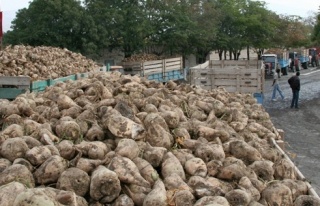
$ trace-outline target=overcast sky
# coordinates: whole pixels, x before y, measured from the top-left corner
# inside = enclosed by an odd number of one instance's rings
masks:
[[[29,3],[32,0],[0,0],[0,8],[2,12],[3,10],[3,31],[5,32],[10,29],[11,22],[15,17],[16,12],[20,9],[28,7]]]
[[[319,11],[320,1],[320,0],[264,0],[266,3],[268,9],[274,11],[278,14],[295,15],[297,15],[302,17],[306,17],[310,16],[310,13]]]
[[[310,15],[311,12],[319,12],[320,0],[265,0],[268,9],[274,11],[279,14],[294,15],[298,15],[302,17],[306,17]],[[4,32],[10,29],[11,22],[15,17],[16,12],[20,9],[27,8],[29,4],[32,0],[0,0],[0,8],[3,12],[3,30]]]

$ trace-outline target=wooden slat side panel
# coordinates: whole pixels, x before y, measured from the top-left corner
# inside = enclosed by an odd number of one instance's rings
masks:
[[[145,68],[145,70],[147,70],[151,68],[165,68],[165,70],[169,69],[173,70],[174,69],[179,70],[177,69],[181,69],[181,63],[180,61],[170,62],[164,62],[166,61],[162,62],[161,60],[161,63],[155,64],[144,64]]]
[[[77,73],[75,77],[76,77],[76,80],[83,79],[84,78],[88,78],[89,74],[90,73]]]
[[[182,68],[182,62],[180,61],[168,62],[166,61],[164,62],[167,68],[169,66],[174,66],[178,68]]]
[[[158,73],[162,73],[162,72],[161,68],[156,68],[158,69],[148,69],[144,71],[144,75],[146,75]]]
[[[173,67],[173,66],[177,68],[181,68],[181,62],[180,61],[176,62],[178,61],[174,62],[166,62],[165,64],[167,69],[168,66]]]
[[[179,66],[181,65],[173,65],[169,66],[171,65],[166,65],[165,70],[166,71],[178,70],[182,70],[183,69]]]
[[[203,86],[201,85],[211,86],[212,85],[212,81],[209,79],[196,79],[195,81],[194,79],[194,84],[197,85]]]
[[[233,69],[212,69],[212,73],[213,72],[216,74],[222,73],[229,74],[234,74],[236,73],[249,75],[253,73],[259,73],[262,71],[255,69],[244,69],[246,70],[240,69],[235,68]]]
[[[236,92],[243,93],[256,93],[261,91],[258,90],[257,92],[257,88],[253,87],[240,87],[238,88],[234,86],[224,86],[212,85],[214,86],[210,85],[204,84],[202,85],[197,85],[200,86],[200,87],[208,90],[212,90],[220,87],[227,89],[225,90],[232,93]]]
[[[216,78],[214,79],[215,81],[215,85],[218,86],[235,86],[239,85],[239,81],[238,83],[237,79],[220,79]]]
[[[260,62],[262,61],[259,60],[210,60],[210,65],[222,65],[220,64],[227,65],[255,65]]]
[[[176,70],[182,70],[182,57],[176,57],[178,58],[174,58],[159,60],[150,61],[142,62],[123,62],[120,64],[124,69],[124,73],[127,74],[139,74],[142,76],[150,75],[151,74],[160,73],[164,74],[166,72]]]
[[[228,68],[239,67],[245,69],[249,68],[253,68],[257,69],[261,68],[261,61],[255,60],[210,60],[209,65],[209,67],[214,69],[217,68]]]
[[[254,87],[258,88],[259,87],[257,83],[259,82],[256,80],[247,80],[229,79],[223,79],[213,78],[211,79],[197,79],[196,78],[195,83],[200,85],[205,83],[206,84],[208,85],[212,83],[214,79],[214,85],[217,86],[235,86],[239,85],[241,87],[245,87],[243,86],[250,87]]]
[[[154,65],[161,64],[162,65],[163,64],[163,60],[156,60],[152,61],[149,61],[143,62],[143,64],[146,68],[147,67],[150,65]]]
[[[190,69],[190,75],[191,73],[193,77],[204,77],[206,76],[214,73],[214,70],[212,69]]]
[[[182,61],[182,57],[179,57],[175,58],[163,59],[167,62],[165,63],[172,62],[181,62]]]
[[[250,80],[252,79],[256,79],[260,77],[260,75],[256,74],[254,74],[250,76],[245,76],[242,74],[233,74],[235,75],[229,74],[211,74],[209,75],[214,75],[216,79],[237,79],[237,78]]]
[[[194,69],[190,72],[192,80],[190,80],[191,84],[198,85],[204,87],[213,89],[219,87],[224,87],[227,91],[232,92],[250,93],[255,92],[263,92],[262,81],[263,83],[263,74],[264,74],[261,70],[253,69],[244,69],[246,70],[238,69],[208,69],[198,70]]]
[[[32,82],[30,86],[30,90],[33,92],[38,92],[43,91],[48,85],[49,87],[48,81],[46,80],[39,80],[41,81],[36,81]]]
[[[74,80],[72,81],[76,80],[76,75],[70,75],[70,76],[58,78],[57,79],[53,79],[51,82],[51,85],[53,85],[57,83],[58,82],[64,82],[68,80]]]
[[[31,78],[27,76],[20,76],[16,77],[12,76],[0,76],[0,85],[6,85],[23,86],[29,86],[31,81]]]
[[[179,69],[173,68],[171,69],[166,69],[165,73],[171,72],[174,71],[181,73],[181,74],[185,72],[184,71],[183,69]]]
[[[240,75],[246,78],[256,78],[259,76],[261,76],[261,72],[260,70],[252,69],[240,70],[242,69],[227,69],[229,70],[223,69],[205,69],[201,70],[191,70],[191,72],[194,76],[195,77],[201,77],[209,75],[229,75],[231,76]]]
[[[154,69],[162,69],[163,67],[163,65],[161,64],[155,64],[153,65],[149,65],[145,66],[144,64],[144,68],[145,70]]]
[[[14,99],[19,95],[24,93],[28,91],[28,89],[24,89],[12,88],[0,88],[0,99]]]

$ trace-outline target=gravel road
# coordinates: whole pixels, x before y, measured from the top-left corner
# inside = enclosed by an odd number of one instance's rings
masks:
[[[301,87],[299,104],[300,109],[291,109],[290,107],[292,95],[291,90],[287,81],[294,73],[288,73],[288,75],[281,77],[280,85],[286,98],[288,99],[282,100],[277,93],[278,101],[275,102],[271,101],[272,91],[272,79],[266,79],[265,84],[264,100],[263,105],[270,116],[276,128],[284,130],[285,134],[285,150],[288,154],[288,155],[319,195],[320,193],[320,142],[320,68],[308,68],[308,69],[300,71]]]

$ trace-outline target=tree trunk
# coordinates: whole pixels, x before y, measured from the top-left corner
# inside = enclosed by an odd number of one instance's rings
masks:
[[[239,52],[241,51],[236,51],[238,50],[234,51],[233,52],[234,60],[239,60],[239,57],[241,53]]]
[[[223,50],[218,50],[219,58],[219,60],[222,60]]]
[[[197,49],[197,55],[196,53],[197,59],[198,64],[201,64],[206,62],[208,54],[210,53],[210,51],[206,51],[201,49]]]

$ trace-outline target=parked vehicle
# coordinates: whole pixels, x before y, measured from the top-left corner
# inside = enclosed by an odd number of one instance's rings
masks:
[[[303,51],[302,49],[298,55],[299,60],[301,65],[303,69],[308,69],[309,62],[310,60],[309,58],[308,51],[307,49],[303,49]]]
[[[204,89],[211,90],[221,87],[225,88],[229,92],[235,92],[251,94],[256,98],[258,103],[263,104],[264,94],[264,83],[265,81],[264,72],[262,68],[262,61],[258,60],[209,60],[204,63],[190,68],[187,82],[193,85],[197,85]]]
[[[282,76],[283,75],[287,75],[289,69],[290,63],[289,55],[288,52],[282,49],[278,48],[272,48],[274,49],[270,49],[263,54],[262,56],[262,60],[266,59],[265,63],[266,69],[266,76],[273,75],[273,73],[277,67],[278,68],[281,69]]]
[[[31,78],[27,76],[20,76],[16,77],[10,76],[11,77],[1,76],[0,79],[0,99],[13,99],[17,96],[28,91],[29,91],[31,83]]]
[[[140,62],[125,62],[121,65],[116,65],[110,66],[109,62],[106,66],[105,66],[96,70],[105,72],[118,71],[123,74],[138,75],[147,79],[165,83],[171,80],[174,81],[181,81],[186,79],[187,71],[188,68],[183,68],[182,63],[182,57],[173,58],[160,60]],[[32,82],[29,77],[11,77],[7,76],[3,77],[0,77],[0,98],[9,99],[15,99],[19,95],[27,91],[34,92],[39,92],[45,90],[46,87],[53,85],[58,82],[63,82],[69,80],[75,80],[83,78],[87,78],[88,73],[78,73],[64,77],[53,79],[41,80]]]
[[[300,69],[300,61],[298,57],[298,53],[296,52],[289,52],[290,63],[289,67],[291,72],[299,71]]]
[[[314,66],[318,67],[320,64],[320,49],[319,47],[317,48],[309,48],[309,55],[311,59],[312,60],[308,63],[313,67],[316,67]]]
[[[287,75],[289,68],[290,61],[289,56],[287,51],[283,51],[285,52],[279,53],[277,54],[278,62],[279,62],[279,66],[281,70],[282,75]]]
[[[262,60],[264,65],[265,71],[265,77],[272,76],[273,76],[273,73],[274,75],[276,69],[280,67],[278,61],[277,54],[263,54],[262,56]]]

